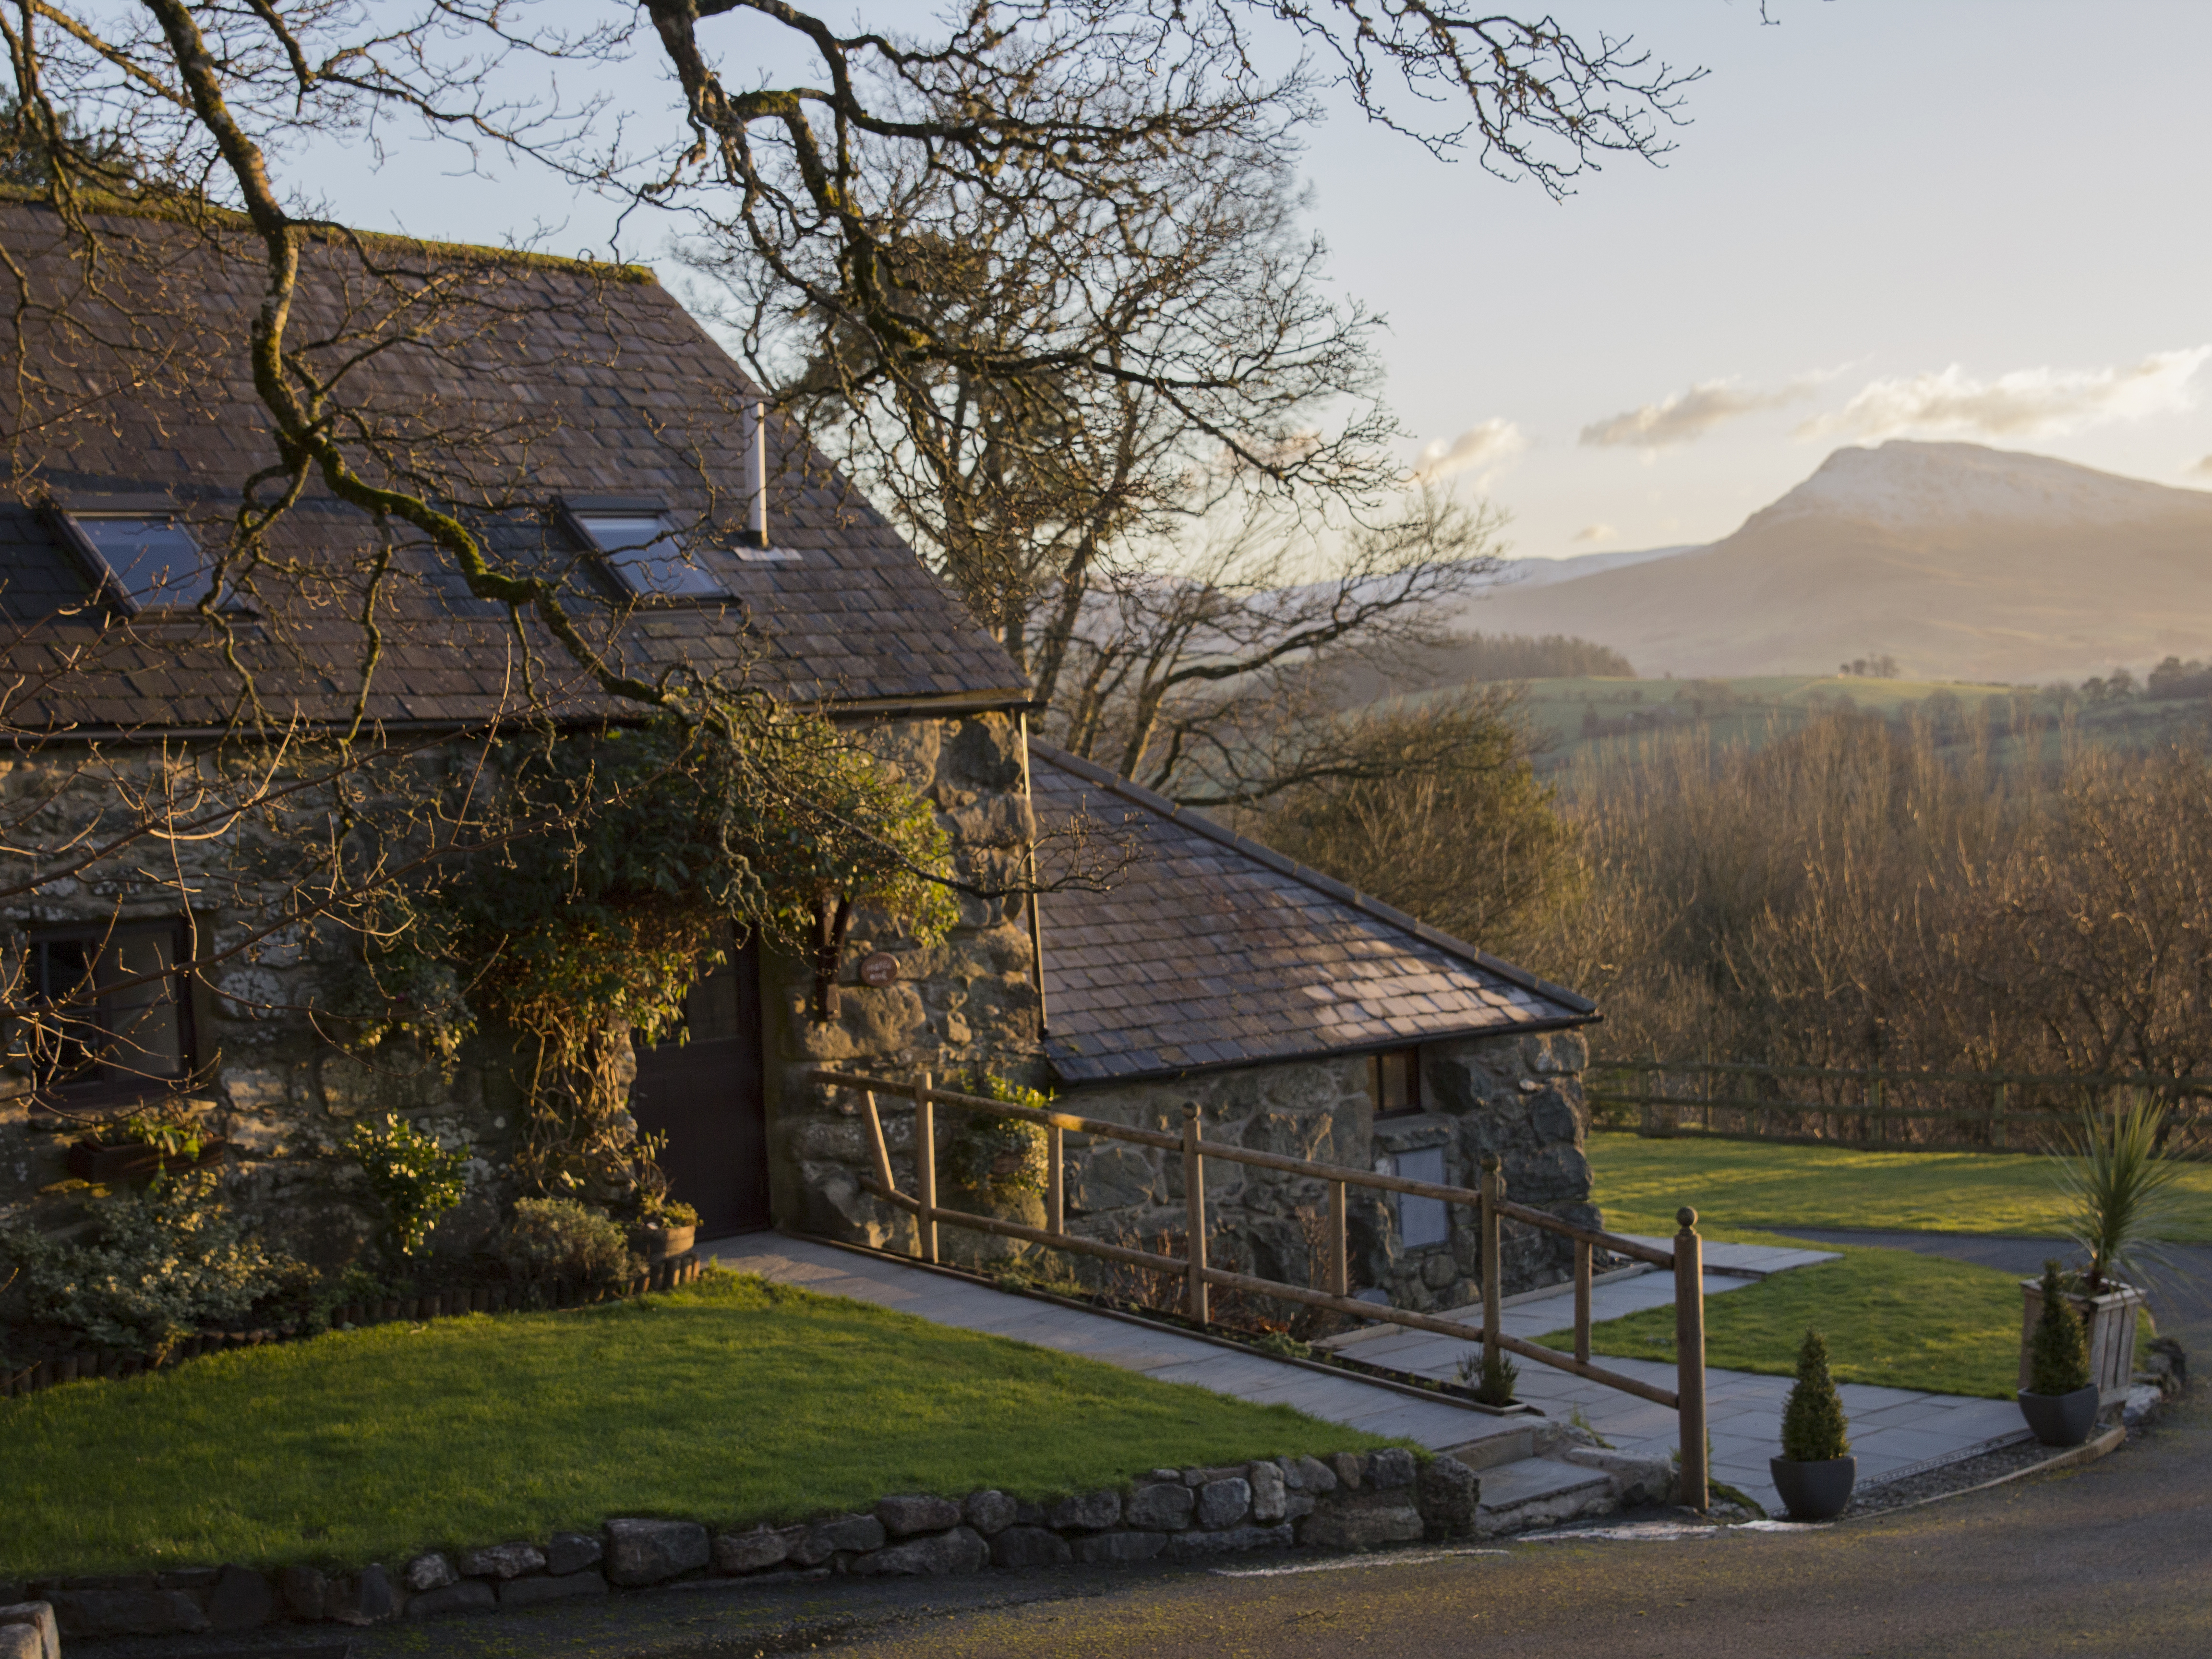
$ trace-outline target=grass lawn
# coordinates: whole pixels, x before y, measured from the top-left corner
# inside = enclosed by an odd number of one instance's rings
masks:
[[[1701,1227],[1785,1229],[1793,1226],[1887,1229],[2058,1237],[2063,1211],[2051,1160],[2034,1156],[1954,1152],[1867,1152],[1842,1148],[1696,1139],[1645,1139],[1626,1132],[1591,1134],[1588,1149],[1607,1226],[1634,1234],[1673,1232],[1674,1212],[1686,1202],[1700,1212]],[[2186,1243],[2212,1243],[2212,1164],[2185,1164],[2179,1184],[2185,1213],[2172,1240]]]
[[[0,1577],[239,1563],[404,1561],[411,1553],[592,1528],[611,1515],[665,1514],[732,1524],[848,1510],[899,1491],[960,1494],[986,1485],[1029,1497],[1115,1484],[1146,1468],[1382,1446],[1390,1443],[1275,1406],[1256,1406],[994,1336],[951,1329],[875,1307],[720,1273],[682,1291],[591,1310],[388,1325],[278,1347],[216,1356],[129,1382],[71,1384],[0,1404],[6,1523],[0,1526]]]
[[[1595,1197],[1610,1229],[1635,1235],[1672,1234],[1675,1211],[1686,1202],[1699,1210],[1699,1231],[1710,1239],[1783,1244],[1792,1224],[2056,1236],[2060,1208],[2048,1160],[2024,1156],[1960,1153],[1873,1153],[1836,1148],[1601,1133],[1589,1137]],[[2016,1385],[2021,1299],[2016,1274],[1884,1248],[1842,1247],[1842,1261],[1788,1272],[1706,1301],[1708,1364],[1732,1370],[1788,1376],[1807,1327],[1822,1329],[1839,1380],[2009,1399]],[[1662,1307],[1594,1326],[1593,1351],[1618,1357],[1673,1358],[1674,1310]],[[2191,1209],[2176,1242],[2212,1240],[2212,1166],[2189,1164],[2183,1177]],[[1571,1348],[1571,1329],[1541,1338],[1547,1346]]]
[[[2017,1278],[1992,1268],[1948,1261],[1895,1249],[1845,1248],[1839,1261],[1792,1270],[1706,1300],[1707,1363],[1714,1367],[1784,1376],[1794,1372],[1796,1350],[1808,1325],[1821,1329],[1828,1342],[1833,1373],[1841,1381],[2008,1399],[2016,1388],[2021,1298]],[[1594,1325],[1591,1346],[1598,1354],[1671,1361],[1674,1355],[1674,1309],[1668,1305]],[[1546,1346],[1572,1351],[1571,1328],[1540,1338]],[[1730,1231],[1735,1242],[1784,1243],[1778,1236]]]

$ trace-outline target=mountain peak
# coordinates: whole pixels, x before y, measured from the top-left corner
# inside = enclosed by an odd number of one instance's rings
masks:
[[[1811,477],[1747,521],[1746,529],[1810,514],[1847,519],[1888,530],[1923,532],[1969,523],[1982,526],[2027,520],[2042,525],[2136,519],[2212,500],[2212,495],[2124,477],[2052,458],[1966,443],[1891,440],[1876,448],[1847,447],[1832,452]]]

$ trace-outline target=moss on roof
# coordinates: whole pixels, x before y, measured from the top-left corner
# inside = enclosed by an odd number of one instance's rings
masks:
[[[356,238],[367,246],[413,250],[434,257],[478,258],[528,268],[570,271],[605,280],[657,285],[657,276],[650,266],[630,263],[603,263],[519,249],[434,240],[393,233],[368,231],[302,221],[302,224],[319,240],[332,242]],[[246,233],[252,227],[244,214],[205,200],[179,197],[126,198],[100,191],[85,191],[80,197],[87,210],[105,216],[139,218],[177,224],[211,224]],[[50,192],[32,187],[0,184],[0,202],[53,209]]]

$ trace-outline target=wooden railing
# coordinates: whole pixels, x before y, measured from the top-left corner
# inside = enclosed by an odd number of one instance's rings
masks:
[[[1645,1135],[1705,1134],[1723,1138],[1848,1145],[1868,1149],[2063,1151],[2084,1113],[2144,1093],[2170,1103],[2167,1152],[2182,1158],[2212,1155],[2212,1079],[2121,1074],[2050,1074],[2000,1072],[1949,1073],[1802,1066],[1724,1061],[1648,1059],[1593,1063],[1588,1075],[1588,1096],[1597,1123],[1634,1127]]]
[[[1218,1286],[1480,1343],[1486,1352],[1509,1352],[1677,1411],[1680,1432],[1680,1502],[1702,1511],[1708,1503],[1702,1252],[1694,1210],[1681,1209],[1672,1252],[1598,1229],[1583,1228],[1508,1200],[1497,1157],[1485,1157],[1479,1190],[1425,1182],[1261,1152],[1201,1138],[1197,1105],[1186,1103],[1181,1135],[935,1088],[927,1073],[905,1081],[821,1069],[812,1075],[817,1084],[860,1094],[874,1175],[861,1184],[878,1196],[916,1218],[918,1255],[927,1263],[939,1261],[939,1226],[949,1224],[1112,1261],[1182,1279],[1187,1316],[1203,1327],[1209,1320],[1209,1290]],[[1346,1226],[1347,1190],[1355,1186],[1475,1208],[1480,1231],[1481,1327],[1355,1298],[1350,1293]],[[1211,1266],[1207,1259],[1204,1168],[1211,1158],[1311,1178],[1327,1183],[1330,1199],[1326,1289],[1291,1284]],[[1180,1153],[1186,1199],[1186,1255],[1180,1258],[1067,1232],[1065,1216],[1064,1136],[1070,1132]],[[937,1199],[935,1108],[1037,1122],[1048,1135],[1047,1226],[1041,1228],[941,1206]],[[1591,1363],[1589,1334],[1594,1252],[1599,1249],[1673,1271],[1675,1279],[1677,1387],[1672,1391]],[[1573,1240],[1575,1352],[1569,1355],[1502,1332],[1501,1230],[1507,1219]],[[915,1194],[902,1192],[895,1181],[877,1097],[902,1097],[914,1103]]]

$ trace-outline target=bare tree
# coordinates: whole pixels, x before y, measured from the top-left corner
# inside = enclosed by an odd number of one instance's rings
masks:
[[[1382,775],[1379,768],[1442,763],[1451,740],[1402,748],[1386,763],[1375,755],[1358,726],[1340,720],[1343,670],[1363,659],[1384,658],[1434,645],[1442,636],[1437,611],[1493,570],[1494,515],[1424,493],[1396,520],[1353,531],[1333,548],[1316,534],[1301,535],[1263,508],[1202,544],[1189,562],[1151,568],[1127,556],[1093,575],[1068,650],[1069,667],[1049,726],[1073,751],[1190,805],[1247,805],[1318,780]]]

